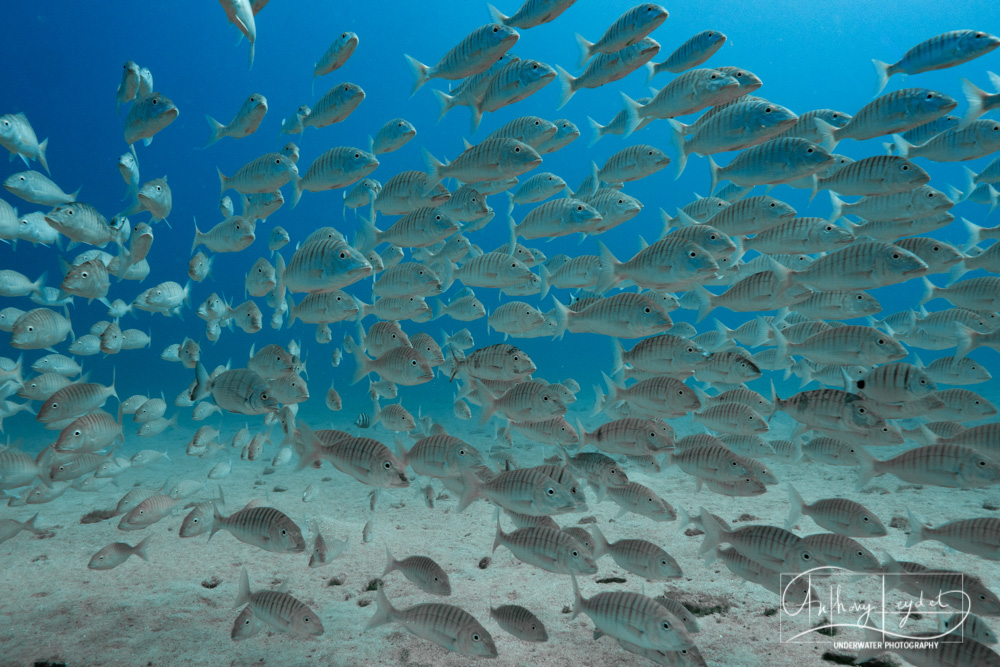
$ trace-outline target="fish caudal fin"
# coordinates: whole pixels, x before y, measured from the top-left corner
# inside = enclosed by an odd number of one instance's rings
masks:
[[[206,148],[212,145],[221,139],[225,126],[210,116],[206,114],[205,117],[210,128],[211,134],[204,148]]]
[[[403,54],[414,78],[414,83],[411,92],[411,97],[429,80],[428,67],[407,54]]]
[[[875,95],[879,95],[885,88],[893,72],[890,64],[874,59],[872,61],[876,73],[877,79]]]
[[[911,509],[907,508],[907,517],[910,533],[907,537],[905,546],[908,548],[925,540],[925,526],[916,516]]]
[[[575,93],[576,89],[574,84],[576,80],[570,73],[560,66],[556,65],[560,87],[560,102],[556,109],[560,109],[565,106]],[[587,118],[592,121],[592,119]]]

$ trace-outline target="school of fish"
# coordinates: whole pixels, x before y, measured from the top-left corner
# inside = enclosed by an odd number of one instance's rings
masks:
[[[6,178],[0,206],[0,238],[11,244],[44,244],[60,255],[63,278],[0,270],[0,329],[10,334],[0,365],[0,423],[18,432],[32,415],[54,441],[35,457],[12,446],[0,452],[0,486],[13,508],[100,489],[164,457],[218,459],[207,479],[224,479],[237,466],[295,466],[310,503],[326,464],[370,488],[373,513],[382,494],[414,486],[432,508],[442,488],[453,512],[441,521],[490,521],[486,503],[496,510],[496,542],[519,561],[557,575],[562,596],[548,610],[502,605],[483,611],[437,601],[452,594],[448,571],[427,555],[390,552],[367,632],[389,623],[465,657],[496,658],[498,628],[524,642],[544,642],[564,603],[632,655],[662,665],[704,665],[726,659],[698,651],[699,624],[679,601],[626,589],[596,589],[591,582],[605,556],[641,581],[679,580],[705,564],[675,561],[659,521],[697,525],[701,556],[787,600],[778,575],[828,564],[861,573],[883,573],[904,592],[935,598],[952,580],[903,581],[924,566],[877,553],[888,522],[861,504],[859,491],[879,476],[954,490],[1000,486],[1000,423],[995,406],[973,388],[993,378],[969,353],[1000,346],[1000,228],[962,219],[969,243],[960,248],[933,236],[956,221],[950,209],[967,200],[991,211],[1000,201],[1000,156],[962,183],[930,183],[933,163],[975,160],[1000,153],[1000,121],[983,118],[1000,105],[1000,95],[962,80],[968,109],[944,93],[920,87],[919,73],[968,63],[1000,47],[1000,38],[974,29],[945,32],[915,46],[891,64],[875,60],[877,95],[860,109],[793,111],[764,97],[766,83],[746,69],[705,64],[724,55],[725,35],[714,28],[662,47],[654,38],[669,12],[654,2],[630,7],[600,35],[577,36],[580,60],[548,64],[514,53],[521,31],[572,17],[576,0],[528,0],[509,15],[489,6],[491,21],[391,65],[412,72],[412,95],[434,95],[447,122],[458,105],[470,108],[472,138],[450,161],[422,147],[422,163],[398,174],[381,171],[379,157],[419,139],[419,127],[391,117],[365,142],[329,148],[306,166],[293,142],[219,175],[221,221],[207,225],[174,219],[168,174],[143,182],[140,155],[180,114],[146,69],[128,60],[116,96],[127,147],[117,161],[129,204],[122,212],[100,211],[52,180],[42,142],[24,113],[0,115],[0,144],[29,168]],[[86,565],[99,571],[157,557],[148,537],[159,521],[184,511],[179,538],[234,539],[310,567],[324,567],[351,546],[304,528],[263,499],[230,508],[200,481],[129,490],[114,510],[119,529],[146,536],[106,545]],[[637,100],[622,93],[622,111],[604,125],[588,117],[592,143],[618,135],[622,150],[577,174],[579,186],[545,169],[546,156],[582,138],[580,126],[566,118],[517,117],[487,136],[475,136],[483,117],[553,86],[561,104],[643,68],[658,91]],[[158,396],[119,396],[113,378],[90,378],[85,357],[121,355],[149,346],[158,315],[177,319],[161,359],[187,368],[192,382]],[[291,592],[253,588],[243,570],[231,638],[242,642],[265,630],[304,638],[339,632]],[[589,427],[566,418],[582,389],[575,378],[546,381],[559,371],[519,349],[516,339],[569,337],[591,333],[605,384],[595,387]],[[629,481],[632,470],[656,478],[662,468],[681,470],[699,490],[736,498],[788,494],[786,525],[731,525],[676,488]],[[968,617],[948,621],[965,629],[965,642],[900,655],[914,664],[1000,665],[986,618],[1000,616],[1000,596],[968,573],[980,592]],[[1000,519],[971,516],[933,527],[921,522],[919,507],[909,509],[908,547],[930,540],[987,560],[1000,560]],[[301,343],[263,345],[218,366],[210,346],[236,327],[251,335],[267,327],[315,328],[316,343],[332,348],[332,366],[307,370]],[[281,121],[283,135],[339,123],[366,105],[363,87],[345,81]],[[357,221],[340,227],[268,227],[268,216],[307,194],[356,212]],[[235,305],[215,292],[201,304],[190,303],[191,282],[213,281],[212,260],[217,253],[246,253],[245,301]],[[625,192],[639,178],[668,182],[688,169],[702,169],[709,192],[668,212],[666,202],[643,202]],[[135,292],[150,270],[147,253],[160,235],[192,238],[188,275]],[[827,499],[780,482],[785,466],[854,468],[855,493]],[[208,115],[209,144],[248,137],[269,120],[266,96],[252,91],[226,125]],[[341,411],[343,391],[367,394],[372,411],[338,419],[345,430],[314,428],[297,414],[319,392],[330,414]],[[611,503],[648,521],[641,535],[622,535],[613,527],[562,527],[597,503]],[[149,448],[125,458],[121,447],[176,429],[181,412],[204,424],[181,452]],[[252,66],[264,0],[219,0],[227,18],[247,38]],[[314,84],[348,63],[361,37],[343,31],[314,65]],[[433,383],[450,389],[454,404],[403,405],[398,388]],[[827,217],[801,217],[781,196],[784,185],[831,201]],[[923,287],[921,303],[881,303],[870,291],[910,281]],[[406,609],[393,606],[394,571],[432,598]],[[467,442],[434,420],[450,416],[488,426],[493,434]],[[544,464],[523,468],[510,447],[516,433],[544,450]],[[579,234],[580,254],[547,256],[534,243]],[[106,305],[108,319],[90,324],[70,315],[74,298]],[[885,140],[884,153],[851,158],[833,151],[873,137]],[[634,255],[616,257],[600,238],[615,228],[635,241]],[[35,518],[0,520],[0,543],[37,528]],[[503,228],[509,243],[482,249],[472,235],[487,225]],[[770,419],[780,412],[798,424],[789,439],[768,438]],[[633,143],[631,136],[649,124],[672,145]],[[734,330],[712,316],[721,310],[757,315]],[[463,323],[484,320],[496,340],[478,344]],[[223,438],[219,418],[238,414],[246,426]],[[331,377],[348,357],[337,386],[309,386],[308,376]],[[801,378],[799,392],[779,396],[775,379]],[[492,289],[505,297],[491,312],[477,296]],[[631,220],[647,220],[660,236],[640,237]],[[897,73],[912,87],[882,91]],[[906,443],[904,451],[884,459],[877,450]],[[706,329],[671,317],[680,308]],[[679,423],[695,425],[693,435],[676,436]],[[924,365],[924,350],[946,354]]]

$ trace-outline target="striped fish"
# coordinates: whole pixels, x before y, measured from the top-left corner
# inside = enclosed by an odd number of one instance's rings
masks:
[[[424,592],[436,595],[447,596],[451,594],[451,587],[447,573],[431,558],[424,556],[411,556],[400,561],[394,559],[388,547],[386,547],[387,564],[383,573],[382,578],[394,571],[399,571],[408,579]]]
[[[170,495],[156,494],[145,499],[137,504],[123,516],[118,525],[119,530],[138,530],[149,526],[167,517],[178,504],[180,500]]]
[[[983,488],[1000,483],[1000,465],[975,449],[949,444],[935,444],[909,450],[889,460],[867,459],[862,458],[857,488],[861,488],[877,475],[890,474],[914,484],[924,484],[949,488]]]
[[[644,121],[651,119],[666,119],[691,114],[706,108],[727,103],[750,91],[741,88],[739,81],[733,76],[718,69],[710,68],[701,68],[685,72],[660,89],[647,104],[640,104],[623,93],[622,97],[628,118],[627,136],[641,127]]]
[[[903,157],[887,155],[869,157],[856,161],[839,170],[830,176],[817,178],[813,187],[813,197],[820,190],[825,189],[847,196],[887,195],[911,190],[929,182],[930,176],[922,167]]]
[[[519,560],[549,572],[560,574],[592,574],[597,572],[595,561],[590,551],[574,537],[558,529],[542,525],[521,528],[509,533],[504,533],[498,517],[496,536],[493,551],[500,546],[507,547]]]
[[[419,604],[407,609],[395,609],[385,595],[383,588],[379,586],[377,594],[377,609],[375,614],[365,627],[363,632],[388,623],[396,623],[415,636],[435,643],[449,650],[468,657],[495,658],[498,654],[492,636],[473,616],[458,607],[440,603],[429,603]]]
[[[801,572],[822,564],[820,560],[801,543],[803,539],[780,527],[765,525],[752,525],[732,530],[726,530],[715,518],[702,508],[701,519],[706,535],[699,550],[699,555],[706,555],[709,561],[714,560],[715,550],[721,542],[728,543],[743,555],[776,572]]]
[[[840,567],[858,572],[880,573],[885,571],[873,553],[852,538],[836,533],[820,533],[802,537],[802,544],[813,553],[826,565]]]
[[[222,515],[217,504],[214,508],[214,518],[209,539],[220,530],[226,530],[239,540],[268,551],[279,553],[298,553],[305,550],[305,541],[298,526],[287,516],[278,510],[270,507],[246,507],[227,517]]]
[[[548,636],[544,624],[531,612],[523,607],[516,605],[503,605],[499,607],[490,609],[490,615],[503,630],[523,641],[532,642],[547,642]]]
[[[503,471],[487,482],[481,482],[473,475],[465,472],[461,478],[462,489],[458,506],[460,513],[478,497],[485,498],[505,509],[533,516],[560,514],[575,511],[578,507],[576,500],[569,489],[544,471],[529,468]]]
[[[621,50],[611,53],[600,53],[589,62],[585,71],[578,77],[574,77],[561,67],[557,66],[562,90],[558,108],[562,108],[578,89],[585,88],[592,89],[621,79],[650,61],[660,50],[660,44],[647,36]],[[622,115],[622,132],[615,132],[620,134],[625,130],[624,123],[626,116]]]
[[[673,507],[649,488],[635,482],[629,482],[623,486],[609,487],[606,490],[607,497],[620,506],[620,510],[615,518],[619,518],[629,512],[645,516],[659,522],[676,520],[677,516]]]
[[[400,488],[409,486],[409,481],[405,474],[405,466],[384,444],[371,438],[349,436],[325,443],[305,424],[300,422],[298,426],[306,451],[300,458],[298,468],[302,469],[317,461],[324,460],[330,461],[337,469],[365,484],[379,488]]]
[[[449,51],[433,66],[425,65],[408,55],[404,55],[414,77],[414,84],[411,92],[411,96],[432,78],[442,78],[450,80],[464,79],[480,73],[488,69],[514,45],[519,38],[519,34],[509,26],[492,23],[477,28]]]
[[[592,43],[577,34],[576,38],[581,51],[580,68],[594,55],[600,53],[612,54],[619,51],[639,41],[662,24],[668,16],[667,9],[655,3],[644,3],[631,8],[625,12],[608,27],[600,39]]]
[[[573,580],[575,600],[571,619],[583,613],[589,616],[596,626],[595,634],[599,636],[605,634],[647,649],[674,651],[689,648],[693,645],[684,625],[671,613],[651,598],[640,594],[623,591],[616,591],[599,593],[588,599],[582,596],[574,575]]]
[[[709,159],[711,174],[711,192],[714,192],[720,181],[727,180],[741,186],[766,185],[785,183],[814,174],[832,165],[835,160],[824,147],[801,138],[779,137],[743,150],[726,167],[719,167],[711,155]]]
[[[596,524],[591,530],[594,540],[594,555],[595,561],[605,555],[611,555],[617,564],[624,569],[647,579],[657,581],[676,579],[682,577],[682,571],[678,563],[665,551],[651,542],[639,539],[623,539],[610,544]]]
[[[856,289],[867,289],[900,283],[927,273],[927,264],[914,254],[895,245],[879,241],[856,240],[846,247],[830,253],[816,260],[805,269],[787,272],[787,283],[804,285],[818,291],[840,291]]]
[[[831,126],[820,117],[815,120],[821,134],[824,147],[831,152],[840,140],[851,138],[859,141],[893,133],[901,133],[937,119],[953,110],[958,105],[955,100],[942,93],[922,88],[908,88],[882,95],[860,109],[847,123],[840,127]]]
[[[908,509],[908,519],[911,531],[907,539],[906,546],[909,547],[924,541],[938,541],[954,549],[990,560],[1000,560],[1000,519],[985,517],[953,521],[933,528],[924,524],[916,516],[911,509]]]
[[[443,163],[437,160],[425,148],[423,154],[425,163],[428,169],[426,192],[446,178],[453,177],[467,184],[519,176],[537,167],[542,163],[542,159],[535,149],[515,139],[507,138],[493,138],[469,147],[451,162]]]
[[[556,72],[550,65],[531,59],[517,59],[509,62],[493,76],[482,95],[472,106],[472,117],[471,122],[472,132],[476,131],[484,113],[494,111],[527,98],[538,91],[556,78]]]
[[[267,590],[251,591],[247,570],[242,568],[240,586],[234,608],[246,605],[252,610],[255,619],[280,632],[284,632],[299,636],[318,636],[324,633],[322,622],[316,614],[305,604],[287,593]],[[245,612],[239,616],[248,624]],[[233,633],[235,638],[237,626],[234,626]]]
[[[794,487],[790,483],[787,488],[790,499],[790,508],[785,527],[790,528],[795,525],[803,514],[809,516],[820,526],[830,531],[849,537],[879,537],[887,535],[887,530],[875,514],[857,502],[844,498],[830,498],[817,501],[811,504],[805,503]]]
[[[950,162],[971,160],[990,155],[1000,149],[1000,122],[993,120],[979,120],[972,121],[966,125],[953,127],[933,137],[925,143],[918,146],[911,145],[899,136],[893,136],[896,146],[901,156],[909,158],[914,157],[921,157],[938,162]]]
[[[379,160],[370,152],[348,146],[332,148],[321,155],[313,162],[303,176],[292,179],[293,188],[292,207],[296,206],[303,191],[316,192],[344,188],[367,176],[379,166]]]
[[[374,208],[375,212],[387,215],[403,215],[422,207],[434,207],[448,201],[451,195],[442,185],[429,182],[427,174],[419,171],[404,171],[395,175],[385,183],[375,199]]]
[[[910,49],[897,62],[890,64],[872,59],[878,78],[877,94],[882,91],[891,77],[896,74],[914,74],[952,67],[972,60],[988,53],[1000,46],[1000,38],[982,31],[968,30],[958,30],[942,33],[920,43]]]
[[[365,93],[361,87],[356,84],[345,82],[332,88],[315,104],[301,121],[301,131],[310,126],[320,128],[345,120],[361,103],[365,98]]]
[[[371,266],[362,253],[343,241],[335,239],[318,239],[303,243],[295,252],[282,275],[281,286],[293,293],[308,292],[328,292],[341,289],[362,279],[372,273]]]
[[[667,57],[663,62],[647,64],[648,75],[647,82],[653,77],[662,72],[680,73],[704,63],[717,51],[723,46],[727,39],[725,34],[717,30],[707,30],[698,33],[684,42]]]
[[[298,176],[298,169],[295,163],[287,156],[280,153],[267,153],[243,165],[233,176],[227,177],[218,169],[221,187],[220,197],[230,188],[242,193],[263,193],[272,192],[276,190]]]
[[[558,17],[577,1],[575,0],[526,0],[519,9],[510,16],[506,16],[488,3],[487,7],[494,22],[515,28],[528,29],[551,21]]]

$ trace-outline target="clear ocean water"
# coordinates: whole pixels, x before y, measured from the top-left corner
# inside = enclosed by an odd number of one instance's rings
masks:
[[[38,507],[0,507],[0,519],[27,520],[37,510],[46,533],[18,535],[0,545],[0,664],[175,665],[239,664],[302,665],[469,664],[474,661],[388,625],[361,633],[377,606],[369,582],[383,574],[386,546],[398,557],[423,553],[436,559],[452,576],[453,596],[434,600],[462,606],[488,628],[499,648],[498,665],[570,665],[646,664],[609,637],[594,641],[591,620],[562,611],[574,604],[571,578],[531,568],[503,549],[491,552],[496,520],[484,502],[458,514],[453,493],[434,480],[436,507],[424,505],[422,478],[406,489],[384,490],[371,511],[366,487],[329,468],[296,472],[294,462],[265,475],[282,439],[279,425],[258,461],[244,461],[228,444],[239,427],[264,430],[263,416],[217,415],[200,424],[172,400],[194,380],[194,371],[161,359],[162,349],[187,337],[199,342],[204,366],[244,367],[252,347],[300,341],[311,397],[299,406],[298,420],[376,438],[391,448],[399,436],[377,425],[365,432],[353,425],[359,414],[373,412],[366,382],[350,385],[355,365],[349,353],[336,368],[329,357],[346,335],[357,336],[354,322],[334,323],[332,344],[317,343],[314,325],[268,326],[271,310],[259,297],[265,328],[254,334],[225,329],[218,343],[209,342],[195,309],[214,291],[235,305],[244,301],[244,275],[258,257],[271,258],[266,237],[276,224],[290,232],[284,258],[314,229],[330,224],[352,239],[360,225],[357,212],[343,209],[343,190],[305,194],[294,209],[286,186],[286,204],[257,227],[257,240],[243,252],[215,254],[210,277],[190,287],[190,305],[174,318],[134,310],[121,323],[150,333],[150,348],[78,358],[91,382],[114,383],[119,397],[163,395],[180,426],[147,441],[126,418],[121,457],[149,448],[170,452],[170,460],[122,474],[118,485],[91,494],[74,490]],[[174,197],[169,222],[155,224],[149,276],[141,283],[112,280],[109,298],[130,301],[142,290],[169,279],[186,284],[195,218],[201,231],[220,221],[218,177],[292,140],[301,148],[300,171],[332,146],[368,147],[369,138],[391,117],[404,117],[418,129],[414,141],[384,156],[372,177],[383,183],[401,170],[425,170],[421,149],[448,160],[510,120],[526,114],[575,122],[582,136],[542,162],[574,188],[598,165],[627,145],[646,142],[676,156],[665,121],[658,121],[628,137],[606,136],[590,148],[589,116],[604,125],[622,108],[621,93],[637,99],[649,93],[644,68],[596,90],[581,90],[560,110],[558,81],[525,100],[489,114],[472,134],[467,107],[454,109],[440,122],[433,88],[447,90],[449,82],[437,78],[413,95],[404,53],[431,64],[472,30],[490,20],[485,3],[450,0],[366,4],[273,0],[258,14],[255,64],[247,69],[247,45],[217,2],[9,3],[3,10],[6,39],[0,40],[0,113],[25,113],[46,149],[52,180],[110,218],[127,206],[116,159],[127,150],[114,100],[123,62],[133,60],[152,71],[156,90],[172,98],[181,114],[147,146],[135,144],[142,182],[166,175]],[[650,35],[662,45],[656,63],[701,29],[721,29],[728,41],[704,66],[738,65],[765,82],[757,93],[798,113],[823,107],[854,113],[874,97],[876,81],[871,58],[892,62],[912,46],[945,30],[972,28],[1000,35],[1000,18],[991,2],[757,3],[708,1],[666,6],[671,16]],[[580,578],[585,597],[616,589],[656,596],[666,588],[704,611],[695,641],[708,665],[822,664],[824,652],[853,653],[828,646],[828,636],[808,644],[784,643],[774,614],[779,597],[738,578],[719,564],[706,565],[697,553],[701,538],[636,515],[616,518],[618,506],[592,498],[587,512],[564,516],[568,525],[593,514],[609,539],[641,538],[660,544],[682,565],[683,579],[651,583],[602,558],[599,574]],[[82,525],[79,518],[93,510],[110,508],[134,485],[152,489],[184,479],[205,481],[209,468],[230,459],[234,471],[190,500],[209,499],[221,484],[231,513],[252,500],[280,508],[305,529],[319,524],[327,539],[350,539],[344,554],[324,569],[308,569],[305,555],[270,554],[223,535],[178,539],[182,510],[142,532],[152,534],[149,563],[134,559],[108,572],[87,570],[88,558],[106,543],[144,538],[114,529],[117,519]],[[996,515],[1000,494],[990,489],[905,488],[895,477],[876,480],[884,493],[858,494],[853,470],[806,462],[773,464],[781,482],[792,481],[808,501],[840,495],[871,506],[886,525],[909,509],[929,523]],[[660,207],[670,213],[710,191],[708,160],[694,155],[676,181],[673,166],[624,188],[645,205],[639,216],[599,238],[520,241],[548,255],[598,254],[598,239],[622,260],[661,234]],[[604,335],[569,333],[563,338],[509,339],[536,361],[537,376],[553,382],[574,378],[582,388],[566,419],[593,429],[606,419],[591,414],[602,373],[611,373],[613,341]],[[266,630],[240,643],[230,639],[241,566],[248,568],[252,588],[285,586],[322,618],[326,632],[316,641]],[[579,0],[555,21],[521,32],[513,52],[580,74],[575,32],[594,40],[633,2]],[[691,478],[664,464],[661,474],[637,469],[633,477],[693,516],[701,505],[731,522],[743,515],[781,526],[789,509],[784,486],[770,487],[764,497],[736,498],[696,490]],[[481,427],[453,416],[456,385],[440,374],[429,384],[399,388],[400,401],[413,415],[427,415],[486,454],[503,448],[492,421]],[[873,553],[977,574],[995,589],[1000,570],[988,560],[928,542],[905,549],[904,520],[888,537],[864,542]],[[342,123],[292,136],[279,134],[282,120],[345,80],[362,86],[366,100]],[[987,71],[1000,71],[1000,50],[959,66],[890,80],[888,91],[914,85],[945,92],[966,108],[961,77],[991,91]],[[61,264],[83,250],[21,243],[0,245],[0,266],[59,285]],[[205,114],[227,123],[254,91],[267,96],[269,111],[256,134],[202,148],[209,134]],[[488,612],[502,600],[526,605],[547,624],[549,642],[529,645],[501,631]],[[54,439],[27,411],[2,420],[8,442],[35,456]],[[436,338],[468,326],[479,348],[503,340],[481,320],[465,323],[444,318],[426,323],[402,322],[408,335],[425,332]],[[957,220],[932,236],[961,248],[967,240],[961,217],[988,228],[998,224],[989,207],[965,201],[951,209]],[[337,34],[356,31],[360,45],[344,66],[312,83],[312,66]],[[968,162],[920,162],[938,189],[965,186],[964,166],[980,171],[995,155]],[[469,239],[487,252],[508,243],[505,193],[488,198],[498,216]],[[830,198],[781,185],[769,192],[805,216],[828,217]],[[920,279],[871,291],[891,313],[920,307]],[[225,450],[208,460],[185,456],[186,442],[205,423],[220,429]],[[717,309],[697,324],[694,311],[680,309],[671,318],[713,332],[717,320],[731,329],[760,315]],[[77,337],[106,316],[106,306],[77,297],[68,310]],[[400,608],[432,600],[396,573],[386,576],[386,595]],[[522,466],[539,465],[558,450],[514,435],[513,458]],[[767,371],[748,386],[769,398],[772,380],[783,398],[798,391],[798,380]],[[887,137],[841,143],[836,151],[857,159],[884,153]],[[982,347],[969,355],[1000,377],[998,351]],[[475,289],[489,312],[509,299],[495,289]],[[687,416],[668,420],[679,436],[705,431]],[[795,424],[779,413],[767,438],[788,438]],[[343,399],[342,411],[329,412],[323,398],[331,382]],[[42,209],[3,191],[0,196],[24,214]],[[370,303],[370,279],[349,286],[346,291]],[[969,388],[998,403],[996,380]],[[925,364],[955,351],[911,349]],[[319,499],[303,504],[301,492],[309,483],[321,488]],[[34,308],[25,297],[0,298],[3,307]],[[918,445],[910,439],[902,448],[869,450],[881,459]],[[0,357],[21,355],[0,332]],[[2,167],[3,178],[25,168],[17,158]],[[553,301],[517,296],[546,312]],[[25,351],[25,369],[46,350]],[[556,288],[551,294],[568,303],[574,293]],[[597,585],[593,580],[615,576],[627,582]],[[651,85],[665,86],[673,75],[659,74]],[[371,521],[373,537],[365,542],[361,529]],[[381,230],[394,218],[379,216]]]

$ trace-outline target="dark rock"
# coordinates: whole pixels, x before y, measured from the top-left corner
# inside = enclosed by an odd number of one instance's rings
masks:
[[[778,613],[778,609],[775,607],[769,607],[764,610],[763,615],[766,617],[774,616]]]
[[[751,521],[757,521],[761,519],[754,515],[747,513],[743,513],[734,521],[738,522]]]
[[[665,591],[665,595],[679,602],[696,616],[701,617],[716,614],[726,614],[732,607],[731,598],[727,597],[702,593],[693,593],[672,586],[669,590]]]
[[[570,606],[566,605],[562,608],[561,613],[564,614],[568,614],[572,613],[572,610]]]
[[[705,532],[697,528],[689,528],[684,531],[684,535],[691,537],[696,536],[703,535]]]
[[[602,584],[621,583],[626,583],[626,579],[619,577],[609,577],[596,580],[596,583]]]
[[[380,585],[384,585],[384,581],[378,578],[374,578],[369,581],[363,590],[366,591],[376,591]]]
[[[578,524],[596,524],[596,517],[592,515],[581,518],[578,522]]]
[[[320,480],[323,482],[328,482],[333,481],[333,478],[331,477],[324,477]]]
[[[268,466],[270,467],[266,467],[262,472],[262,475],[271,475],[275,473],[276,469],[272,467]]]
[[[892,528],[903,530],[907,530],[909,527],[909,522],[907,518],[900,515],[896,515],[892,517],[889,526]]]
[[[823,618],[818,622],[817,626],[814,626],[817,634],[828,636],[836,636],[839,630],[835,627],[823,627],[832,624],[829,618]]]
[[[999,506],[994,503],[989,501],[985,501],[982,506],[985,510],[993,511],[1000,510],[1000,506]]]
[[[207,589],[213,589],[221,583],[221,579],[213,575],[213,576],[208,579],[202,581],[201,586]]]
[[[359,598],[357,602],[357,606],[362,607],[366,607],[370,605],[371,604],[371,600],[366,599],[362,598]]]
[[[478,568],[484,570],[488,568],[491,563],[491,557],[487,556],[481,559],[478,564]]]
[[[113,510],[95,510],[81,517],[80,523],[85,524],[98,523],[116,516],[116,512]]]
[[[278,485],[273,488],[272,491],[276,493],[281,493],[286,492],[288,491],[287,487]]]
[[[344,578],[337,576],[335,576],[328,580],[327,585],[332,587],[333,586],[341,586],[344,582]]]

